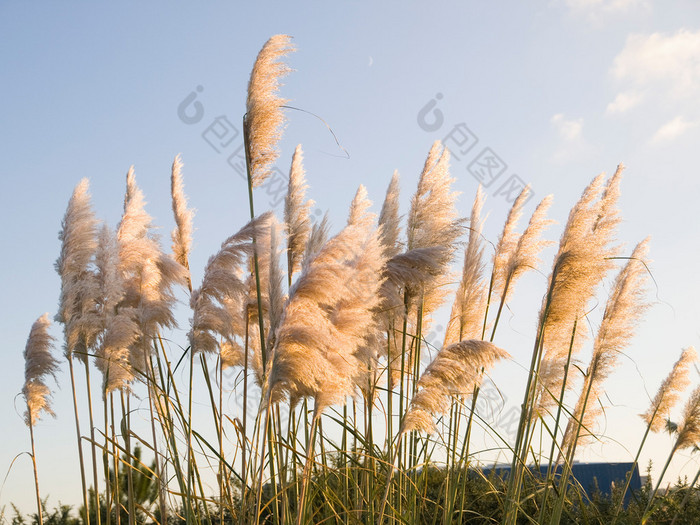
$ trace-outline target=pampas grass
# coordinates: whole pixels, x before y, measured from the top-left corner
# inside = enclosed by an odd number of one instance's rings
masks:
[[[94,428],[89,373],[88,350],[95,344],[100,328],[96,307],[98,293],[96,280],[91,267],[97,246],[97,220],[91,208],[88,179],[82,179],[74,190],[65,213],[59,235],[61,242],[61,252],[54,266],[61,279],[61,290],[58,311],[54,319],[64,325],[64,352],[69,364],[74,413],[84,506],[86,510],[86,520],[89,524],[87,490],[87,484],[85,480],[85,464],[83,455],[73,360],[75,358],[82,362],[85,368],[93,465],[93,471],[96,471],[96,454],[94,444]],[[98,480],[94,475],[95,488]]]
[[[640,416],[647,422],[652,432],[659,432],[665,427],[665,422],[669,416],[671,411],[680,398],[683,391],[691,382],[688,377],[690,366],[697,361],[697,353],[692,346],[683,350],[668,376],[663,381],[650,405],[649,409]]]
[[[435,415],[444,414],[449,407],[451,397],[464,397],[470,394],[480,381],[481,370],[490,368],[496,361],[510,358],[509,354],[491,343],[485,341],[470,339],[455,343],[442,349],[428,366],[418,382],[418,391],[412,400],[409,408],[405,415],[400,432],[402,433],[412,430],[431,432],[435,430],[433,419]]]
[[[277,143],[280,139],[285,118],[281,108],[288,101],[278,96],[280,81],[291,70],[280,60],[295,49],[288,35],[275,35],[268,40],[259,53],[250,76],[246,106],[246,115],[244,119],[244,130],[249,158],[249,165],[253,187],[258,187],[269,177],[272,164],[278,158]]]
[[[620,352],[634,356],[634,328],[646,306],[647,241],[639,244],[615,279],[605,308],[598,308],[599,288],[621,253],[614,236],[620,219],[617,206],[622,165],[608,181],[602,175],[593,179],[571,211],[543,289],[529,369],[506,379],[527,379],[514,442],[486,419],[476,400],[490,403],[495,392],[480,392],[481,381],[496,362],[509,358],[496,334],[501,315],[514,296],[521,275],[540,268],[551,197],[543,198],[521,230],[532,190],[526,187],[513,203],[495,244],[484,235],[485,192],[478,187],[468,218],[461,218],[447,151],[438,141],[431,147],[403,217],[398,172],[393,173],[377,218],[367,188],[359,185],[342,225],[334,230],[328,215],[312,224],[301,145],[294,150],[282,222],[271,212],[254,215],[253,189],[265,183],[274,167],[284,119],[280,80],[289,70],[282,60],[292,48],[290,38],[279,34],[264,44],[251,74],[244,124],[250,222],[226,239],[206,264],[201,284],[193,289],[189,271],[194,217],[184,193],[180,155],[172,163],[170,195],[174,218],[171,255],[164,254],[132,169],[127,173],[123,215],[116,231],[98,223],[90,207],[87,180],[75,188],[61,227],[59,321],[64,325],[66,358],[83,360],[88,376],[90,355],[101,373],[105,432],[81,434],[75,389],[74,401],[85,510],[100,520],[97,468],[93,469],[95,503],[89,508],[80,443],[86,439],[114,463],[104,462],[107,520],[143,522],[137,496],[139,469],[131,443],[147,446],[157,458],[150,476],[159,491],[159,511],[147,518],[161,525],[181,519],[189,523],[386,523],[449,523],[466,521],[559,523],[565,512],[583,512],[595,506],[569,478],[576,449],[601,436],[596,425],[607,385],[617,371]],[[643,417],[647,430],[634,462],[635,469],[647,432],[660,429],[685,387],[694,350],[686,349]],[[670,457],[700,440],[700,395],[696,389],[687,402]],[[512,461],[508,480],[486,479],[479,466],[492,458],[470,434],[474,425]],[[189,291],[190,327],[182,352],[172,351],[170,333],[176,328],[176,291],[181,286]],[[49,390],[30,380],[25,388],[30,426],[44,401]],[[435,336],[429,330],[449,297],[451,307],[442,348],[434,348]],[[208,401],[195,401],[194,358],[199,357]],[[151,436],[140,435],[137,422],[140,401],[150,409]],[[621,505],[632,475],[608,515],[636,521]],[[550,466],[543,480],[528,474],[530,460]],[[592,353],[582,381],[576,381],[584,346]],[[460,274],[452,268],[457,251],[464,252]],[[213,417],[203,424],[197,412],[209,406]],[[178,496],[181,508],[169,508],[168,497]],[[599,328],[590,342],[585,335],[589,326]],[[651,517],[656,501],[653,496],[647,510]],[[115,395],[123,413],[114,414]],[[178,368],[189,357],[189,371]],[[565,430],[559,425],[570,414]]]
[[[25,421],[30,430],[31,446],[31,455],[33,466],[35,484],[37,508],[39,523],[43,523],[41,502],[36,457],[36,452],[34,436],[34,426],[43,411],[55,417],[50,404],[50,389],[46,383],[47,375],[55,378],[59,368],[58,363],[51,353],[51,349],[54,338],[48,334],[48,328],[50,323],[48,314],[44,314],[33,323],[24,351],[25,367],[25,381],[22,393],[25,399],[27,410],[25,414]]]
[[[303,154],[301,145],[297,145],[293,156],[289,175],[288,190],[285,200],[284,216],[287,238],[288,283],[290,287],[293,274],[299,270],[304,251],[311,232],[311,225],[309,213],[314,204],[312,200],[305,200],[305,193],[308,188],[306,184],[303,163]]]
[[[191,279],[189,269],[189,255],[192,243],[193,225],[192,226],[194,211],[187,207],[187,198],[184,192],[183,178],[181,173],[183,164],[180,155],[177,155],[173,162],[171,173],[171,196],[173,213],[176,225],[175,229],[171,232],[173,257],[181,266],[187,270],[187,288],[192,291]]]
[[[484,202],[484,196],[480,185],[471,212],[468,243],[464,253],[464,260],[461,280],[453,302],[451,314],[447,326],[443,346],[447,347],[464,339],[475,339],[483,337],[482,325],[484,321],[486,304],[486,288],[483,279],[483,269],[484,271],[482,237],[483,221],[481,217],[481,212]]]

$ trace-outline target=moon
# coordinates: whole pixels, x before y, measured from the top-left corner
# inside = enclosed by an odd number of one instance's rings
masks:
[[[373,59],[371,55],[369,58],[368,68],[369,66],[370,68],[373,64]]]

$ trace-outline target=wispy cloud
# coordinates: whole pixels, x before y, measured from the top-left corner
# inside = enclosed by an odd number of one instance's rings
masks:
[[[632,34],[627,37],[624,47],[614,59],[610,72],[618,90],[614,99],[607,104],[606,113],[609,117],[644,107],[644,113],[636,113],[651,137],[649,143],[658,144],[677,139],[700,120],[700,30],[681,29],[673,33]],[[665,122],[664,126],[658,127],[660,122]]]
[[[551,117],[550,122],[561,137],[568,142],[575,141],[581,138],[583,123],[583,118],[567,120],[561,112]]]
[[[574,119],[568,118],[563,113],[557,113],[551,117],[550,123],[557,134],[559,138],[558,145],[551,159],[557,162],[564,162],[574,160],[580,157],[590,148],[583,136],[583,128],[584,122],[583,118]]]
[[[648,35],[630,35],[627,39],[624,49],[615,57],[611,72],[617,81],[639,88],[651,87],[663,90],[665,95],[684,98],[698,94],[700,87],[700,31],[694,32],[682,29],[671,35],[656,33]]]
[[[655,144],[667,143],[679,137],[689,129],[697,125],[697,122],[688,121],[682,116],[678,116],[660,127],[652,137],[651,142]]]
[[[620,92],[614,100],[607,105],[606,112],[608,114],[622,113],[627,111],[638,105],[644,98],[641,92],[634,91]]]

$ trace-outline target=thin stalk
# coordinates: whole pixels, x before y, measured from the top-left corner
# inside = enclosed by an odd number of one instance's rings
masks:
[[[183,509],[187,510],[188,504],[188,494],[186,491],[186,482],[183,478],[184,469],[182,467],[177,447],[172,414],[170,408],[170,386],[175,384],[174,378],[170,362],[167,357],[162,339],[158,336],[160,350],[163,354],[167,372],[167,378],[163,376],[163,369],[160,359],[160,353],[156,351],[156,358],[160,375],[161,384],[165,386],[165,402],[166,418],[163,424],[167,426],[165,432],[171,449],[171,453],[174,463],[175,472],[178,482],[182,499]],[[177,389],[173,388],[174,393],[177,406],[181,407],[180,397]]]
[[[418,482],[418,473],[417,469],[418,459],[417,453],[419,433],[412,430],[410,437],[409,445],[410,449],[409,454],[410,476],[412,483],[410,484],[411,492],[411,503],[412,515],[414,520],[419,519],[416,513],[418,493],[416,489]],[[417,311],[417,326],[415,340],[415,345],[413,355],[412,388],[412,396],[415,396],[418,386],[418,382],[420,375],[420,368],[421,364],[420,357],[421,355],[422,327],[424,308],[423,302],[424,296],[422,295]]]
[[[399,421],[403,421],[405,411],[404,402],[405,395],[404,392],[404,386],[406,374],[406,356],[407,334],[408,322],[409,300],[408,292],[404,291],[404,311],[402,332],[401,362],[399,384],[399,414],[398,412]],[[402,454],[403,450],[402,443],[402,439],[398,439],[396,444],[398,461],[400,470],[405,463],[405,458],[402,462]],[[402,495],[402,478],[399,481],[399,488],[397,496],[397,507]]]
[[[475,386],[474,393],[472,397],[472,402],[467,423],[467,426],[460,456],[459,467],[459,475],[461,476],[460,493],[461,494],[460,507],[459,522],[461,522],[465,504],[467,476],[469,467],[469,446],[471,437],[472,423],[478,395],[480,388],[479,386]],[[462,464],[466,461],[466,465]]]
[[[552,466],[556,467],[556,463],[553,460],[556,447],[556,442],[560,420],[563,408],[563,402],[566,390],[567,381],[571,360],[577,325],[577,320],[575,320],[569,347],[562,386],[557,406],[557,412],[552,433],[552,443],[549,458],[542,504],[540,511],[540,516],[538,521],[542,523],[544,518],[544,514],[549,492],[550,485],[554,483],[554,480],[549,480],[552,475]]]
[[[387,332],[387,418],[386,445],[387,453],[391,456],[392,452],[393,434],[393,388],[392,384],[393,372],[392,363],[393,359],[391,351],[391,343],[394,326],[392,321]]]
[[[95,498],[96,518],[97,525],[101,524],[98,481],[96,453],[96,446],[94,429],[95,429],[93,417],[92,398],[90,384],[90,369],[87,357],[84,362],[86,378],[86,386],[88,403],[91,445],[91,450],[93,469],[93,478]]]
[[[257,306],[260,337],[260,344],[263,376],[266,371],[266,359],[265,336],[263,318],[262,298],[259,271],[258,258],[256,244],[256,235],[253,231],[252,240],[253,248],[254,270],[256,285]],[[250,167],[250,148],[248,138],[248,123],[245,115],[243,118],[244,141],[244,145],[247,175],[250,216],[251,220],[255,218],[254,209],[252,175]]]
[[[634,460],[631,470],[627,473],[625,485],[621,494],[620,499],[616,506],[616,511],[611,525],[615,525],[618,519],[618,517],[623,505],[625,496],[629,488],[634,471],[638,464],[639,458],[646,440],[651,430],[651,426],[658,411],[660,404],[659,402],[655,408],[647,426]]]
[[[484,339],[486,331],[487,325],[488,315],[490,307],[492,291],[493,291],[494,279],[494,274],[492,270],[489,285],[487,296],[487,300],[484,315],[484,319],[482,329],[482,333],[481,338]]]
[[[526,428],[531,420],[537,379],[544,341],[544,327],[551,303],[551,298],[554,286],[550,286],[544,313],[538,328],[538,332],[533,350],[523,402],[521,406],[521,412],[515,444],[513,451],[513,457],[507,490],[503,525],[515,525],[519,509],[519,499],[523,472],[527,455]]]
[[[369,400],[366,404],[366,408],[365,412],[366,416],[366,423],[365,434],[367,437],[367,442],[368,454],[367,459],[369,463],[367,490],[367,498],[369,509],[369,515],[370,517],[374,515],[374,484],[376,468],[375,463],[373,425],[373,403]]]
[[[498,324],[505,302],[506,295],[511,281],[511,276],[509,275],[506,280],[499,304],[491,336],[489,341],[493,342]]]
[[[247,422],[248,386],[248,372],[249,362],[248,358],[249,350],[249,316],[245,314],[244,360],[243,377],[243,398],[242,421],[242,430],[243,438],[241,454],[242,462],[242,481],[241,512],[241,518],[245,521],[246,513],[246,508],[248,488],[247,477]]]
[[[40,525],[44,524],[43,523],[43,517],[41,501],[40,496],[38,474],[36,459],[36,455],[34,435],[33,428],[33,421],[31,421],[31,412],[28,406],[29,419],[30,418],[29,424],[31,447],[31,454],[35,484],[36,499],[37,505],[37,514]]]
[[[452,402],[449,415],[447,439],[447,446],[445,464],[444,497],[443,520],[443,524],[448,525],[451,521],[453,510],[453,502],[450,497],[451,485],[451,470],[455,464],[450,460],[454,460],[451,449],[451,437],[453,434],[453,425],[456,418],[454,417],[455,407],[455,403]]]
[[[103,393],[103,406],[104,428],[104,432],[105,442],[103,450],[103,467],[105,479],[106,489],[105,495],[106,499],[106,525],[111,525],[111,514],[112,496],[109,472],[108,456],[109,452],[109,422],[107,397],[106,393]]]
[[[270,482],[272,486],[273,496],[273,521],[276,525],[280,523],[280,505],[278,491],[278,485],[275,472],[275,462],[279,455],[277,452],[277,441],[275,437],[277,434],[274,415],[274,407],[270,407],[274,417],[269,418],[267,423],[269,427],[267,431],[269,454],[268,464],[270,473]]]
[[[121,498],[119,476],[119,462],[118,451],[115,428],[114,403],[113,393],[110,393],[111,430],[112,436],[112,450],[114,466],[115,488],[115,500],[116,520],[116,524],[120,525],[121,521]]]
[[[261,426],[264,428],[261,443],[262,448],[260,456],[259,478],[258,480],[256,492],[256,521],[260,520],[261,513],[262,491],[264,469],[265,449],[268,440],[271,405],[271,395],[268,391],[265,413],[265,417],[264,424]],[[269,461],[273,461],[271,457]],[[275,482],[273,478],[271,482]]]
[[[306,496],[307,488],[311,472],[311,468],[313,460],[316,437],[316,433],[320,417],[320,413],[315,408],[311,426],[311,439],[310,441],[302,477],[302,483],[301,492],[299,498],[297,515],[296,520],[296,525],[301,525],[305,519],[306,507]]]
[[[186,425],[187,427],[187,503],[185,510],[188,524],[193,518],[193,511],[191,502],[192,486],[194,476],[193,472],[192,445],[192,414],[193,392],[194,358],[194,349],[190,346],[188,350],[189,352],[190,362],[188,388],[188,404]]]
[[[218,427],[219,459],[220,501],[220,523],[223,524],[224,520],[224,506],[225,492],[224,488],[225,484],[224,479],[225,474],[224,465],[223,434],[223,365],[220,355],[217,360],[216,368],[218,371],[219,393],[219,400]],[[230,498],[230,489],[225,491]],[[204,365],[204,359],[202,356],[202,361]],[[231,500],[231,510],[233,508]]]
[[[156,475],[158,479],[158,495],[160,514],[160,520],[162,524],[167,524],[167,509],[165,501],[165,485],[163,473],[161,469],[161,464],[157,441],[157,436],[155,426],[155,416],[153,403],[154,387],[151,382],[154,381],[155,375],[153,371],[152,359],[149,355],[150,375],[147,379],[149,410],[151,417],[151,428],[153,440],[153,446],[155,457],[155,463]]]
[[[398,453],[404,433],[398,435],[396,446],[394,448],[393,454],[390,461],[385,490],[380,506],[380,509],[377,521],[377,525],[382,525],[384,514],[394,472],[396,468],[396,462],[399,455]]]
[[[77,399],[75,381],[73,362],[73,358],[71,355],[68,359],[72,393],[77,440],[79,461],[81,480],[83,500],[85,511],[85,521],[86,525],[90,524],[89,514],[88,497],[85,474],[85,469],[82,445],[82,439],[79,422]]]
[[[659,476],[658,480],[650,497],[646,507],[643,514],[642,523],[646,522],[651,513],[653,501],[659,489],[662,482],[664,476],[668,468],[675,453],[678,449],[678,441],[676,441]]]
[[[276,491],[276,497],[279,496],[281,509],[280,520],[281,523],[287,523],[288,507],[288,500],[286,476],[286,469],[281,448],[283,447],[282,440],[282,427],[279,404],[278,403],[273,407],[274,419],[274,431],[276,450],[277,468],[280,490],[279,494]],[[287,447],[284,447],[286,454]]]
[[[577,445],[583,423],[583,419],[592,387],[592,381],[589,380],[582,408],[577,425],[577,429],[573,440],[569,447],[559,485],[559,496],[552,515],[550,519],[550,524],[555,525],[559,523],[563,509],[564,500],[566,496],[567,488]],[[556,437],[556,426],[553,433]],[[594,372],[590,369],[589,374]]]
[[[341,470],[343,474],[344,491],[343,498],[343,504],[346,508],[350,508],[350,500],[351,502],[350,493],[349,466],[347,450],[348,452],[348,439],[347,420],[348,422],[347,398],[343,406],[343,428],[341,436],[341,448],[340,453],[342,457],[342,462]],[[346,524],[348,517],[346,513]]]
[[[296,415],[296,411],[293,407],[290,411],[288,425],[288,436],[289,446],[287,450],[288,455],[290,455],[292,460],[292,467],[291,471],[292,479],[292,496],[295,501],[298,501],[298,481],[297,476],[298,462],[296,450],[297,444],[298,443],[297,436],[299,427],[297,424]],[[288,456],[285,460],[286,467],[288,470]]]
[[[130,416],[128,404],[128,397],[126,403],[123,391],[120,391],[121,399],[121,405],[124,424],[121,428],[125,428],[126,432],[123,437],[127,454],[127,460],[129,467],[127,471],[128,509],[129,525],[135,525],[135,511],[134,502],[133,481],[131,447],[130,432]]]
[[[324,440],[323,422],[320,414],[319,417],[318,426],[317,430],[319,446],[320,450],[322,473],[320,477],[321,481],[321,491],[325,494],[327,486],[327,481],[329,478],[329,470],[327,462],[327,458]],[[323,505],[324,517],[324,521],[330,518],[330,512],[329,505]]]

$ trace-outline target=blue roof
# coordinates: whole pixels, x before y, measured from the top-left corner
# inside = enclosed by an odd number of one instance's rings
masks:
[[[572,475],[586,492],[589,497],[597,488],[603,495],[609,495],[613,487],[624,486],[627,474],[632,470],[633,462],[623,463],[574,463],[572,469]],[[634,465],[629,489],[625,496],[625,506],[629,502],[630,492],[641,489],[641,479],[639,473],[638,465]],[[511,466],[496,466],[492,468],[484,468],[483,472],[487,474],[492,471],[505,478],[510,471]],[[547,472],[547,465],[539,467],[540,474],[544,478]],[[557,474],[561,474],[562,467],[557,467]],[[530,467],[531,471],[536,471],[535,467]]]

